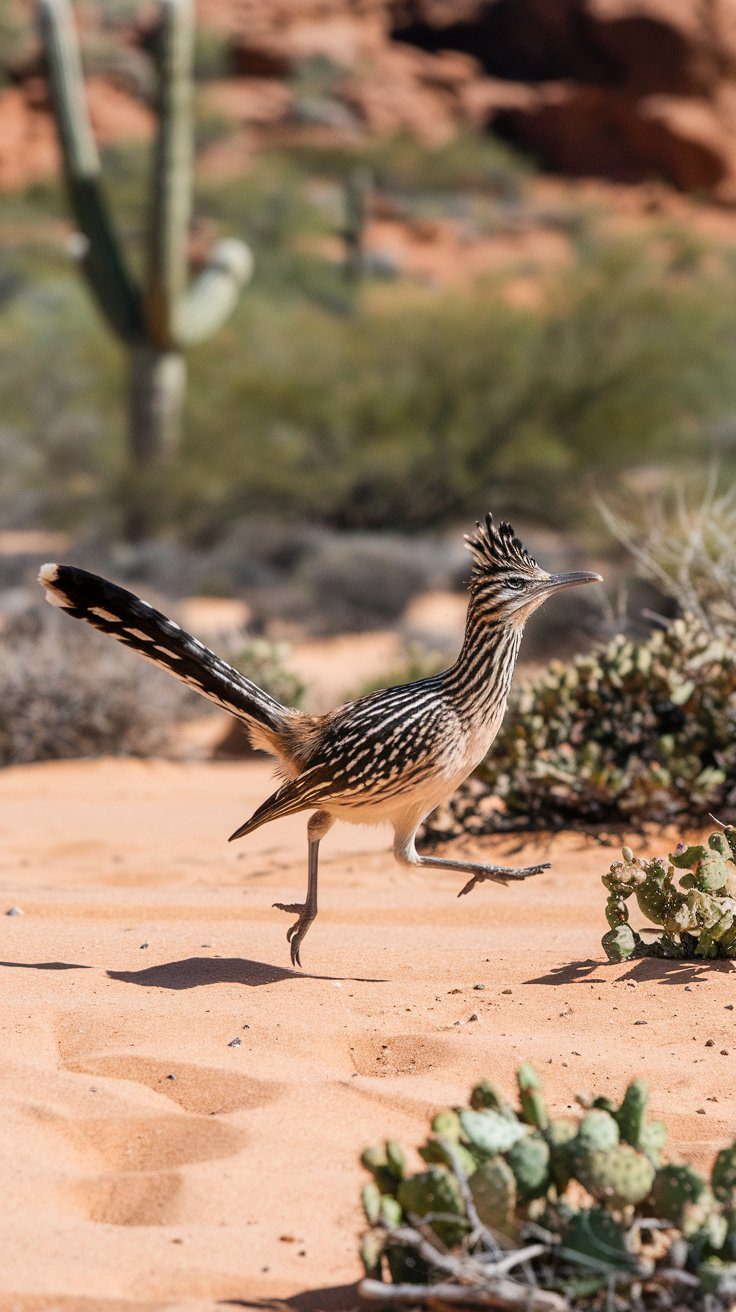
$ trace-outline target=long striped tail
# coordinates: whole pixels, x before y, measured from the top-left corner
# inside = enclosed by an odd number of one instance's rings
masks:
[[[244,722],[254,745],[279,754],[279,737],[296,713],[283,705],[185,631],[175,622],[130,592],[109,581],[79,568],[47,563],[39,572],[39,581],[46,590],[46,600],[132,648],[150,662],[165,670]]]

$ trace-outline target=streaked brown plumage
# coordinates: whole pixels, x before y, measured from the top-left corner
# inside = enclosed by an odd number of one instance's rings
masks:
[[[496,529],[490,515],[466,540],[474,557],[465,638],[458,660],[444,673],[367,695],[318,717],[283,706],[174,623],[123,588],[70,566],[46,565],[39,576],[50,601],[131,647],[245,722],[253,745],[275,755],[284,782],[230,838],[239,839],[267,822],[304,810],[313,811],[308,824],[309,874],[307,898],[303,904],[274,904],[298,916],[288,933],[293,964],[300,965],[300,945],[317,912],[317,868],[319,843],[336,819],[354,823],[390,823],[394,830],[394,855],[401,864],[446,868],[471,874],[461,894],[485,879],[503,883],[538,873],[545,865],[514,869],[421,855],[415,849],[415,835],[422,820],[464,780],[486,755],[501,725],[525,622],[531,613],[558,589],[601,580],[593,572],[549,575],[532,558],[505,522]]]

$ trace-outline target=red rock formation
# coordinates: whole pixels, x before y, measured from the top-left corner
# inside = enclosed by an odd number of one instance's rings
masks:
[[[542,0],[393,0],[393,33],[430,51],[448,46],[472,53],[494,81],[483,80],[468,92],[480,119],[535,153],[545,165],[573,175],[597,175],[627,182],[660,177],[683,189],[708,191],[728,200],[736,197],[736,112],[732,87],[736,70],[736,0]]]
[[[229,53],[231,79],[210,89],[210,99],[256,142],[314,126],[322,135],[413,133],[435,143],[470,127],[491,127],[537,156],[542,164],[564,173],[634,181],[660,178],[684,190],[709,192],[724,200],[736,199],[736,0],[199,0],[200,25],[223,36]],[[11,70],[13,85],[0,94],[0,186],[17,186],[50,170],[54,161],[53,140],[38,92],[39,61],[25,54],[25,63]],[[91,83],[94,117],[103,141],[146,132],[147,115],[135,98],[135,88],[103,81],[100,73]],[[156,11],[151,4],[135,26],[118,28],[113,39],[137,48],[145,46]],[[88,41],[102,24],[103,0],[87,0],[77,8]],[[304,90],[299,77],[309,63],[321,63],[324,87],[316,93]]]

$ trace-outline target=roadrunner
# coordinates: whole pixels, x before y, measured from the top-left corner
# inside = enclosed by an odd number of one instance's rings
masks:
[[[399,864],[447,869],[471,875],[459,896],[486,880],[504,884],[539,873],[548,865],[508,868],[419,854],[414,843],[423,819],[458,787],[486,755],[501,725],[525,622],[535,609],[561,589],[602,580],[600,574],[588,572],[549,574],[533,559],[506,522],[495,528],[491,514],[465,539],[473,560],[464,644],[454,664],[440,674],[368,694],[320,716],[284,706],[157,610],[117,585],[78,568],[48,563],[38,575],[50,602],[112,636],[166,670],[242,721],[253,745],[275,756],[282,784],[230,837],[237,840],[275,819],[308,810],[308,887],[305,903],[273,905],[298,917],[287,932],[293,966],[300,966],[300,946],[317,913],[318,845],[336,819],[359,824],[391,823],[394,830],[393,852]]]

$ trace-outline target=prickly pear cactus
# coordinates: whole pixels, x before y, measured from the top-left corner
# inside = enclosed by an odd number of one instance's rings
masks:
[[[668,858],[639,859],[628,846],[622,849],[622,860],[614,861],[602,881],[609,893],[605,915],[612,928],[603,936],[602,945],[610,961],[618,962],[634,955],[650,955],[671,957],[736,957],[736,830],[727,827],[724,833],[712,833],[706,845],[678,845]],[[633,895],[643,916],[662,929],[661,935],[645,939],[629,926],[627,902]]]
[[[681,1223],[685,1208],[700,1201],[707,1189],[706,1182],[701,1175],[688,1165],[666,1164],[657,1171],[652,1190],[652,1199],[659,1215],[677,1224]]]
[[[517,1193],[515,1175],[511,1167],[503,1157],[498,1156],[487,1161],[471,1176],[469,1183],[474,1203],[481,1221],[492,1230],[508,1235],[512,1232]]]
[[[686,1271],[687,1309],[708,1312],[728,1308],[729,1290],[736,1289],[736,1142],[715,1158],[710,1183],[687,1163],[660,1162],[666,1135],[663,1122],[648,1119],[649,1090],[642,1079],[632,1081],[618,1104],[609,1097],[587,1098],[578,1117],[550,1117],[536,1072],[526,1064],[517,1073],[519,1108],[485,1080],[472,1089],[469,1107],[444,1110],[434,1117],[429,1137],[419,1150],[426,1169],[412,1173],[400,1145],[391,1140],[362,1154],[361,1162],[372,1178],[363,1186],[362,1201],[369,1228],[359,1248],[368,1280],[412,1285],[412,1299],[419,1304],[416,1288],[437,1278],[431,1252],[451,1253],[450,1274],[461,1286],[476,1283],[483,1263],[496,1261],[498,1236],[506,1249],[551,1234],[543,1254],[532,1260],[534,1285],[519,1288],[519,1301],[540,1289],[562,1291],[568,1308],[600,1312],[614,1276],[617,1306],[671,1310],[672,1269]],[[447,1264],[440,1273],[447,1284]]]
[[[593,1197],[616,1208],[640,1202],[649,1194],[654,1180],[655,1170],[648,1158],[625,1143],[612,1148],[593,1152],[586,1158],[580,1156],[576,1158],[576,1176]]]
[[[505,1155],[514,1177],[519,1198],[526,1201],[547,1195],[550,1184],[550,1147],[542,1133],[536,1133],[518,1141]]]
[[[699,824],[710,811],[727,821],[736,821],[736,647],[711,635],[692,618],[682,618],[638,643],[619,635],[598,651],[577,657],[570,665],[554,661],[541,676],[514,691],[502,728],[478,773],[452,797],[449,818],[445,812],[435,829],[429,820],[425,836],[439,843],[463,833],[477,834],[515,827],[564,828],[576,823],[590,825],[691,820]],[[494,797],[504,798],[503,817],[493,803]]]
[[[712,1171],[711,1182],[714,1194],[717,1198],[731,1209],[736,1209],[736,1140],[731,1146],[720,1151],[717,1156]]]
[[[423,1219],[428,1218],[434,1232],[441,1241],[449,1246],[459,1241],[465,1232],[464,1208],[456,1179],[452,1173],[440,1167],[430,1167],[426,1170],[407,1178],[400,1183],[397,1194],[397,1201],[403,1213]]]
[[[517,1079],[523,1116],[527,1123],[544,1130],[549,1123],[549,1118],[541,1091],[541,1082],[535,1069],[528,1063],[524,1063],[517,1072]]]
[[[490,1157],[506,1151],[524,1135],[524,1129],[516,1119],[512,1120],[492,1110],[488,1109],[483,1111],[463,1110],[460,1114],[460,1123],[471,1149],[485,1156]]]
[[[619,1109],[616,1114],[616,1119],[622,1139],[637,1149],[642,1147],[641,1139],[646,1121],[646,1114],[649,1096],[647,1083],[642,1079],[636,1079],[629,1084]]]

